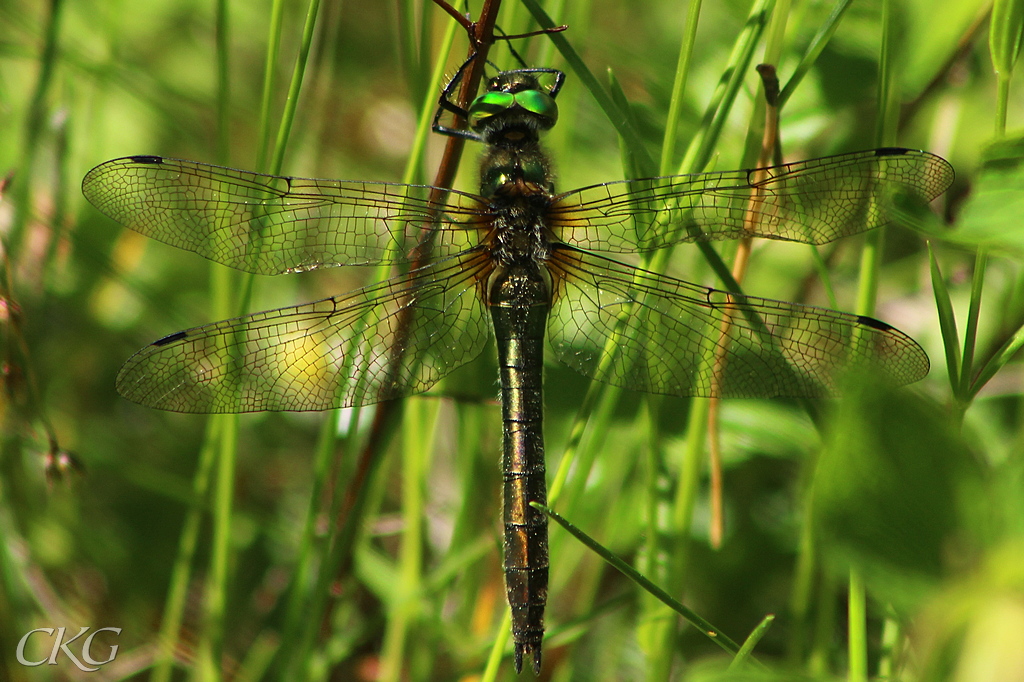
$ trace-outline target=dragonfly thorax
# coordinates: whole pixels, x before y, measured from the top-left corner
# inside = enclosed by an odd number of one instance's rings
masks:
[[[481,195],[500,205],[502,199],[518,196],[539,194],[550,195],[554,192],[551,168],[547,158],[536,141],[516,147],[491,146],[482,158],[480,169]]]
[[[536,142],[519,149],[492,146],[484,156],[481,166],[481,194],[487,198],[494,218],[492,225],[491,255],[500,265],[507,266],[529,262],[540,263],[547,259],[550,248],[545,218],[551,205],[553,188],[549,163]]]
[[[496,222],[494,236],[490,253],[492,260],[504,267],[529,263],[540,267],[549,257],[551,246],[546,237],[546,230],[536,211],[531,206],[509,206],[507,221],[503,219]]]

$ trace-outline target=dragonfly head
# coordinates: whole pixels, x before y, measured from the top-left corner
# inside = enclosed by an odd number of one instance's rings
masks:
[[[508,143],[517,145],[527,141],[536,141],[540,132],[550,130],[557,121],[558,111],[556,102],[550,91],[540,84],[537,78],[531,73],[520,71],[508,71],[500,74],[489,81],[487,91],[472,102],[469,111],[469,123],[473,131],[478,133],[490,144]]]

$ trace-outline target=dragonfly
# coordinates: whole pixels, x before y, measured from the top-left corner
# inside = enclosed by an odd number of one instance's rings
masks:
[[[623,180],[558,193],[540,137],[558,122],[556,98],[566,77],[558,70],[522,68],[498,73],[467,109],[453,102],[446,87],[434,130],[483,143],[479,193],[405,184],[276,176],[157,156],[130,156],[101,163],[85,175],[82,192],[103,214],[144,235],[252,274],[273,275],[336,266],[415,263],[408,272],[342,295],[199,326],[165,336],[132,355],[117,375],[117,389],[125,398],[153,408],[190,413],[323,410],[372,404],[425,391],[495,340],[502,409],[504,571],[518,673],[525,658],[540,671],[549,564],[546,516],[529,502],[546,503],[542,391],[545,338],[554,358],[592,379],[635,391],[688,397],[826,397],[836,395],[844,373],[864,370],[899,386],[918,381],[930,370],[927,354],[912,338],[878,319],[706,287],[623,263],[598,253],[648,253],[680,243],[753,237],[821,244],[891,223],[907,200],[929,202],[951,186],[954,171],[945,160],[928,152],[890,147],[752,169]],[[468,120],[467,130],[447,129],[438,122],[443,108]]]

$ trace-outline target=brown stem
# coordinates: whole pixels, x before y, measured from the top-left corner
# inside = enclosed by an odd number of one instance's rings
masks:
[[[711,488],[710,492],[711,502],[710,544],[715,548],[720,547],[724,531],[720,436],[719,422],[720,408],[719,388],[722,374],[725,370],[728,335],[731,325],[731,319],[726,313],[720,329],[720,339],[715,351],[715,358],[712,379],[712,393],[717,395],[711,398],[708,414],[708,427]],[[771,165],[774,156],[778,153],[779,117],[778,102],[779,84],[775,68],[767,64],[759,64],[756,69],[761,76],[767,106],[765,115],[766,121],[757,166],[761,168]],[[731,273],[738,284],[742,282],[748,265],[752,242],[752,238],[748,236],[740,241]],[[757,172],[752,179],[755,186],[751,193],[745,218],[748,233],[753,234],[753,223],[757,219],[759,203],[757,184],[764,179],[763,172]],[[729,301],[734,301],[730,294]]]
[[[393,427],[400,413],[401,399],[384,401],[378,405],[367,441],[360,454],[355,471],[336,519],[337,544],[332,554],[339,558],[334,576],[340,581],[350,571],[358,524],[349,524],[352,520],[361,518],[360,509],[366,501],[369,480],[381,462],[383,451],[395,429]],[[471,22],[457,13],[453,14],[448,3],[434,0],[468,30],[470,46],[467,57],[475,57],[463,79],[459,95],[459,103],[468,103],[475,93],[483,74],[489,48],[494,41],[493,30],[501,0],[486,0],[477,21]],[[430,195],[431,206],[442,206],[457,172],[465,140],[449,135]],[[428,236],[433,231],[424,226],[417,255],[410,268],[415,269],[429,263],[430,251]],[[402,349],[404,333],[400,330],[407,327],[408,312],[400,321],[394,344],[395,349]],[[402,360],[399,350],[392,356],[392,367]],[[465,124],[457,118],[455,125]],[[410,311],[409,307],[403,305],[403,311]]]

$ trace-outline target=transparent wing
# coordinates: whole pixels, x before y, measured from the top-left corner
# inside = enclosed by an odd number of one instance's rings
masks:
[[[471,229],[489,222],[488,208],[475,196],[454,191],[451,203],[434,203],[429,198],[431,187],[399,184],[281,177],[156,156],[135,156],[111,160],[92,169],[83,180],[83,194],[101,212],[137,232],[232,267],[257,274],[276,274],[327,266],[405,262],[424,224],[444,233],[447,238],[439,240],[437,256],[451,255],[470,246]]]
[[[205,413],[231,413],[273,410],[304,411],[363,405],[424,391],[452,370],[477,356],[489,337],[490,322],[478,290],[490,269],[489,262],[475,252],[436,263],[343,296],[223,321],[172,334],[144,348],[129,359],[117,376],[117,390],[126,398],[146,406],[180,412]]]
[[[791,303],[751,297],[735,303],[727,293],[659,275],[567,247],[553,251],[548,266],[555,283],[555,296],[549,322],[549,340],[558,359],[586,376],[632,390],[681,396],[724,397],[817,397],[835,394],[842,374],[852,368],[864,368],[899,385],[914,382],[926,376],[930,365],[924,350],[907,335],[876,319]],[[725,343],[720,336],[728,321]]]
[[[926,152],[899,148],[886,148],[797,162],[758,170],[743,170],[651,178],[608,183],[569,192],[557,197],[548,213],[550,228],[562,241],[584,248],[618,252],[649,251],[680,242],[729,239],[751,236],[818,244],[872,229],[892,221],[899,207],[908,201],[929,202],[948,188],[953,180],[953,168],[942,158]]]

